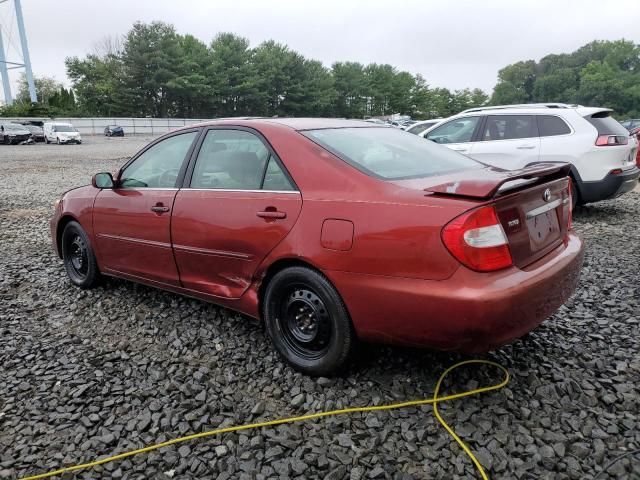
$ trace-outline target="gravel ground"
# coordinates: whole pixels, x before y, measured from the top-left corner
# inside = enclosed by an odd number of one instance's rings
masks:
[[[223,426],[354,405],[369,405],[430,396],[439,373],[462,357],[450,354],[366,345],[343,377],[312,379],[290,370],[273,352],[260,325],[219,307],[123,281],[109,280],[99,288],[85,293],[68,284],[60,260],[51,252],[48,225],[52,202],[68,189],[88,182],[93,172],[114,170],[150,138],[86,138],[83,146],[0,146],[0,393],[0,479],[25,476],[186,434]],[[542,479],[586,479],[595,477],[612,458],[640,448],[640,358],[639,354],[640,242],[639,228],[640,192],[576,211],[575,226],[587,241],[587,257],[579,289],[572,300],[531,335],[487,356],[508,368],[514,377],[505,390],[442,405],[443,416],[472,447],[493,478]],[[212,478],[225,479],[310,478],[347,479],[476,478],[472,464],[435,420],[430,407],[372,414],[358,414],[202,440],[117,462],[75,475],[80,478]],[[498,381],[498,371],[470,369],[453,374],[443,390],[456,391]],[[597,478],[640,478],[640,458],[628,456]]]

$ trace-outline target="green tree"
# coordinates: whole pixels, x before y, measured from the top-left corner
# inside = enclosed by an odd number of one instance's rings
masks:
[[[167,80],[166,85],[174,105],[168,108],[177,117],[191,117],[203,115],[210,115],[214,112],[213,97],[213,91],[210,79],[206,74],[207,69],[211,64],[212,60],[210,51],[205,44],[191,35],[178,36],[178,47],[179,53],[176,59],[175,76]]]
[[[333,78],[334,88],[334,101],[333,114],[339,117],[350,118],[362,118],[366,115],[367,93],[367,80],[364,71],[364,66],[356,62],[337,62],[332,65],[331,74]]]
[[[93,54],[83,59],[76,57],[67,58],[65,62],[68,76],[71,80],[77,97],[77,105],[79,109],[90,115],[111,116],[117,116],[123,114],[126,109],[118,102],[119,98],[118,92],[123,78],[123,63],[120,57],[112,54],[101,56]]]
[[[233,116],[256,115],[257,91],[257,82],[255,68],[252,62],[252,52],[250,48],[248,39],[229,33],[221,33],[216,36],[210,47],[210,61],[206,69],[207,75],[210,79],[210,95],[214,114],[221,117]]]
[[[536,77],[536,63],[532,60],[527,60],[510,65],[498,71],[498,82],[494,89],[493,95],[491,100],[493,104],[515,104],[532,102],[533,96],[533,88]]]
[[[174,114],[172,93],[172,83],[178,75],[177,69],[179,64],[176,60],[180,57],[180,42],[173,26],[160,22],[154,22],[150,24],[136,23],[126,36],[124,41],[122,58],[123,70],[116,93],[116,97],[122,109],[131,115],[140,116],[150,115],[156,117],[164,117]]]
[[[49,98],[62,88],[63,84],[51,77],[43,76],[34,76],[34,83],[38,102],[46,104]],[[18,91],[16,97],[16,101],[30,103],[30,96],[26,74],[22,72],[18,80]]]

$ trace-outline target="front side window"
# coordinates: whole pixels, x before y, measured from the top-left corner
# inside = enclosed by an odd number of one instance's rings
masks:
[[[538,130],[541,137],[561,135],[565,135],[571,133],[571,129],[561,118],[556,116],[551,116],[543,115],[537,117]]]
[[[181,167],[187,153],[198,132],[190,132],[170,137],[155,144],[139,156],[134,162],[124,169],[120,177],[120,186],[134,188],[174,188]]]
[[[417,135],[421,134],[423,132],[434,125],[437,122],[427,122],[427,123],[416,125],[406,130],[410,133]]]
[[[537,137],[533,116],[525,115],[488,115],[486,123],[481,137],[481,141],[508,140]]]
[[[470,142],[478,122],[481,117],[477,116],[470,116],[456,119],[446,123],[428,133],[426,138],[440,144],[461,143]]]
[[[449,149],[441,147],[420,137],[399,130],[383,127],[375,127],[363,128],[352,128],[326,129],[303,131],[304,135],[356,168],[372,176],[390,180],[422,177],[443,174],[458,170],[477,168],[481,168],[481,164],[467,157]]]
[[[252,133],[242,130],[222,129],[208,131],[198,154],[190,185],[193,188],[236,190],[293,190],[293,186],[276,160],[259,137]]]

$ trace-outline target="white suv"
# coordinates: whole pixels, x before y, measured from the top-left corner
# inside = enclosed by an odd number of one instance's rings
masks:
[[[531,164],[557,162],[570,163],[574,203],[583,204],[616,197],[633,189],[637,185],[640,172],[635,162],[638,143],[611,115],[611,109],[554,103],[484,107],[466,110],[441,122],[419,135],[467,155],[481,162],[509,170],[519,169]]]

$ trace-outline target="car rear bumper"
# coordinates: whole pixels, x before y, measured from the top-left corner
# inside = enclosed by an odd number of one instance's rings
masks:
[[[621,172],[617,174],[609,173],[604,179],[597,181],[578,182],[577,186],[580,194],[580,199],[582,203],[586,203],[615,198],[634,189],[638,182],[640,175],[640,168],[636,167]]]
[[[571,232],[566,243],[525,269],[511,268],[493,273],[480,273],[461,267],[448,280],[436,281],[355,274],[331,271],[326,273],[343,297],[351,316],[358,336],[364,340],[458,351],[467,353],[484,352],[513,341],[532,330],[553,313],[571,296],[577,285],[584,255],[583,243],[576,233]]]

